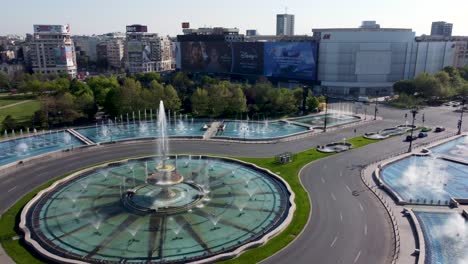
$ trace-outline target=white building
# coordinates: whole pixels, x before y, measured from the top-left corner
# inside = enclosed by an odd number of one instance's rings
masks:
[[[172,70],[172,61],[171,42],[168,37],[162,37],[155,33],[146,33],[147,29],[146,26],[138,25],[127,26],[126,42],[125,49],[126,67],[131,74],[142,72],[160,72]]]
[[[413,78],[414,74],[411,68],[411,54],[414,43],[415,33],[410,29],[396,29],[373,27],[357,28],[313,29],[314,35],[319,42],[318,69],[318,78],[321,82],[321,90],[330,94],[373,95],[381,95],[393,93],[393,83],[400,80]]]
[[[31,60],[32,68],[34,72],[47,74],[48,73],[68,73],[71,77],[76,77],[76,60],[73,42],[71,38],[69,25],[34,25],[34,34],[32,42],[30,44],[30,51],[29,55]]]
[[[294,31],[295,19],[294,15],[290,14],[279,14],[277,15],[276,26],[276,35],[279,36],[290,36],[294,35]]]

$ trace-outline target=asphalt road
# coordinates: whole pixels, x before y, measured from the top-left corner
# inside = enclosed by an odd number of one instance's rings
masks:
[[[311,217],[303,233],[289,246],[263,262],[268,263],[388,263],[392,250],[391,228],[383,207],[361,182],[359,175],[361,169],[371,162],[399,151],[407,145],[401,136],[317,161],[305,167],[300,176],[304,186],[309,193],[312,203],[312,212]],[[77,151],[59,159],[49,159],[20,167],[15,172],[0,175],[0,213],[4,211],[25,194],[46,181],[80,168],[105,161],[137,155],[149,155],[155,153],[155,145],[147,142],[138,142],[130,144],[115,144],[90,148],[81,152]],[[334,141],[354,137],[354,127],[334,131],[295,141],[272,144],[250,144],[185,141],[171,141],[171,153],[203,153],[238,156],[266,157],[286,151],[296,152]],[[380,115],[384,116],[384,120],[357,127],[358,134],[377,130],[393,125],[404,123],[404,111],[380,106]],[[451,113],[450,109],[430,108],[425,110],[427,125],[441,124],[448,127],[457,120],[459,114]],[[355,190],[360,191],[360,196],[353,196],[351,192]],[[415,143],[419,144],[430,139],[430,137]]]

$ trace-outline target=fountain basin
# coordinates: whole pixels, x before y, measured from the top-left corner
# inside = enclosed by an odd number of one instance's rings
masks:
[[[415,215],[423,233],[425,244],[425,259],[424,263],[428,264],[447,263],[464,263],[468,257],[466,250],[468,246],[468,242],[467,238],[468,234],[468,225],[465,218],[460,214],[456,213],[421,211],[413,210]]]
[[[168,199],[158,196],[163,187],[145,184],[146,177],[154,172],[150,168],[156,168],[161,162],[158,157],[143,158],[124,162],[117,162],[86,169],[57,182],[41,192],[27,204],[22,213],[20,227],[25,234],[25,241],[43,256],[53,261],[67,263],[95,262],[118,263],[126,262],[165,263],[185,263],[195,261],[211,263],[217,260],[234,257],[249,248],[260,245],[285,228],[291,221],[295,206],[293,202],[294,196],[287,184],[281,178],[267,171],[250,164],[228,159],[200,156],[178,156],[166,160],[186,180],[182,183],[170,186],[177,195]]]
[[[315,128],[321,128],[324,126],[325,118],[327,119],[327,127],[339,126],[356,122],[358,122],[362,119],[360,117],[348,114],[328,113],[326,114],[321,114],[304,117],[291,119],[289,120],[293,121],[310,125]]]
[[[328,153],[337,153],[349,150],[350,148],[351,150],[352,144],[350,143],[341,142],[337,142],[335,143],[331,143],[324,146],[321,146],[317,147],[317,150],[321,152]]]

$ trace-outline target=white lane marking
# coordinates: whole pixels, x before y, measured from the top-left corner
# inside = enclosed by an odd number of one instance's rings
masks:
[[[359,203],[360,210],[363,211],[364,211],[364,209],[361,203]]]
[[[322,176],[321,179],[322,183],[325,183],[326,182],[324,178]]]
[[[361,252],[360,250],[355,258],[353,263],[356,263],[358,260],[361,254]]]
[[[352,191],[348,185],[346,185],[346,189],[351,193],[352,193]]]
[[[330,248],[332,248],[335,244],[337,240],[337,239],[336,235],[335,237],[331,244],[330,243]]]
[[[336,201],[337,200],[334,194],[332,193],[330,193],[333,200]]]
[[[340,212],[340,219],[341,223],[343,220],[343,216],[341,210]]]
[[[7,191],[8,193],[16,189],[18,187],[16,186],[15,186]]]
[[[340,171],[339,175],[341,178],[343,174],[342,171]]]
[[[367,236],[368,228],[367,224],[365,224],[364,231],[364,235]]]

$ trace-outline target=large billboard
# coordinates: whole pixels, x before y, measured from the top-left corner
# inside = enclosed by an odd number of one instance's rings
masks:
[[[247,75],[263,75],[268,77],[305,80],[316,80],[317,43],[311,42],[236,42],[214,41],[182,41],[180,44],[180,64],[178,64],[182,70],[193,72],[222,73],[227,73]]]
[[[316,43],[310,42],[266,42],[264,48],[264,75],[268,77],[288,78],[292,79],[311,80],[316,80],[316,66],[317,47]]]
[[[70,28],[69,25],[34,25],[34,32],[37,33],[68,33],[70,32]]]
[[[231,44],[226,42],[195,42],[181,42],[181,57],[182,55],[181,64],[183,69],[186,70],[196,72],[223,73],[227,73],[231,72],[232,56]]]
[[[55,55],[55,61],[56,65],[62,65],[73,66],[73,59],[72,48],[69,46],[63,46],[54,49]]]
[[[233,58],[232,73],[240,74],[253,75],[263,75],[263,60],[264,55],[263,48],[263,43],[257,42],[236,42],[232,44]]]

